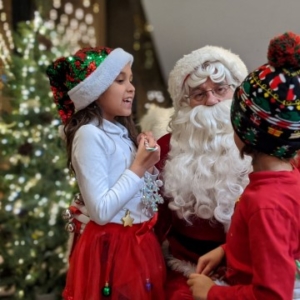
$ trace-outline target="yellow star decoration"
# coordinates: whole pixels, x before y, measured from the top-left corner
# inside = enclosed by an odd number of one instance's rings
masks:
[[[127,208],[125,215],[126,216],[121,219],[123,223],[123,225],[124,227],[129,226],[131,227],[133,224],[134,219],[132,217],[131,219],[130,212]]]

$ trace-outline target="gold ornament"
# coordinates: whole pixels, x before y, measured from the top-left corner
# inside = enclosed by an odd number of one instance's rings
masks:
[[[121,219],[121,220],[123,224],[124,227],[128,226],[132,227],[134,219],[132,217],[131,219],[130,212],[127,208],[125,215],[126,216]]]

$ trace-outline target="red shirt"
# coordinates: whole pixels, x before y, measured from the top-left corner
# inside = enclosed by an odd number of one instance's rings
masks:
[[[296,169],[291,172],[286,171],[270,172],[257,172],[249,174],[250,182],[241,197],[233,216],[231,226],[228,233],[225,248],[227,267],[226,279],[231,286],[227,287],[221,286],[213,286],[208,293],[208,299],[248,300],[253,299],[269,300],[281,299],[292,300],[296,270],[295,259],[299,259],[300,255],[300,172]]]

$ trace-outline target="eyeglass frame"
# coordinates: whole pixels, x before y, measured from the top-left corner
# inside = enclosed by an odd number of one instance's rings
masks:
[[[202,102],[207,98],[207,94],[208,92],[212,92],[212,94],[216,97],[220,97],[225,96],[227,92],[231,86],[236,86],[233,84],[223,84],[213,88],[202,92],[200,93],[204,95],[202,96],[205,97],[201,100],[196,100],[193,95],[194,94],[188,95],[184,95],[185,98],[191,101],[191,99],[195,100],[197,102]],[[225,86],[227,87],[223,95],[219,95],[215,93],[215,90],[221,87],[225,87]],[[198,93],[199,95],[199,92]]]

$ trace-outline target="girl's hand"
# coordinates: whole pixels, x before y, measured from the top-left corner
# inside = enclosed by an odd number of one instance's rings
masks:
[[[200,274],[191,274],[188,279],[187,283],[190,287],[190,289],[195,300],[206,300],[207,298],[208,293],[212,286],[216,285],[215,284],[210,278],[204,275]]]
[[[153,135],[151,131],[144,131],[146,132],[141,132],[137,137],[137,144],[139,144],[141,139],[143,136],[148,139],[148,138],[152,138],[154,139]]]
[[[151,172],[151,170],[155,164],[159,161],[160,157],[160,148],[156,143],[156,141],[152,135],[149,135],[141,134],[139,138],[139,143],[136,155],[136,157],[131,166],[130,169],[139,176],[142,177],[146,171],[150,169]]]
[[[217,247],[217,248],[211,251],[200,257],[199,256],[198,263],[196,269],[196,273],[204,274],[205,275],[209,275],[221,262],[225,254],[225,253],[222,247]]]

